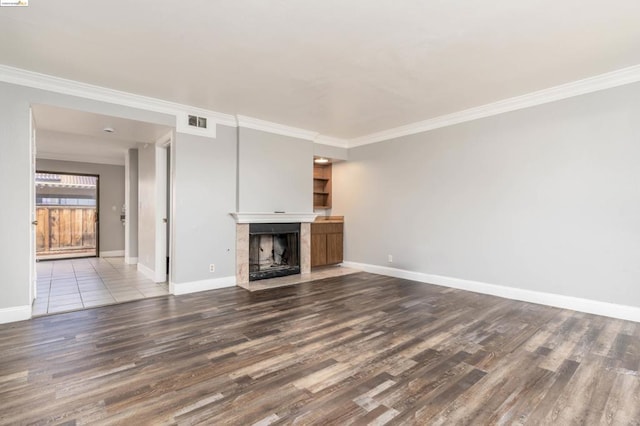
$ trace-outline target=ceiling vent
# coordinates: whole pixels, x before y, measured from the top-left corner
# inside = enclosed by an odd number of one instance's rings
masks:
[[[207,127],[207,118],[203,117],[200,117],[192,115],[188,115],[188,125],[192,127],[198,127],[196,128],[206,129]]]

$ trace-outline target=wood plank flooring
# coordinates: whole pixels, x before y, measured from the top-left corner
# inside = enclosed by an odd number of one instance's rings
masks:
[[[0,326],[0,424],[205,424],[210,425],[343,424],[469,424],[640,425],[640,324],[364,273],[360,273],[293,286],[251,293],[237,287],[176,297],[171,296],[39,318]]]

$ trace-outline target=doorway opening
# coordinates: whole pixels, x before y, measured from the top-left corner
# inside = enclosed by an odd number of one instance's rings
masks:
[[[99,197],[99,175],[93,175],[40,171],[36,171],[35,181],[36,233],[35,237],[36,260],[66,259],[86,257],[97,257],[99,253],[99,225],[98,221]]]

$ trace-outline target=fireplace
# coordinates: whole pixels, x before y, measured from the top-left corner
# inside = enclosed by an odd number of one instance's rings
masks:
[[[294,233],[298,234],[297,244],[298,272],[291,271],[290,274],[311,274],[311,236],[310,232],[311,226],[317,215],[313,213],[251,213],[231,212],[236,222],[236,284],[243,287],[249,284],[250,280],[250,233],[250,229],[257,229],[264,224],[272,230],[274,225],[280,225],[293,226],[293,233],[288,230],[273,232],[256,232],[260,234],[281,234]],[[256,247],[255,241],[252,247]],[[289,279],[283,276],[284,280]],[[260,260],[258,256],[258,266]],[[254,265],[252,269],[257,269]],[[267,246],[267,255],[269,250]],[[263,254],[265,249],[263,246]]]
[[[249,281],[253,281],[296,274],[300,274],[300,223],[251,223],[249,227]]]

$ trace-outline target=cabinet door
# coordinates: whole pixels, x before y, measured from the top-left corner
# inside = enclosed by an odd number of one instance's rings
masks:
[[[326,265],[327,263],[327,234],[315,234],[311,233],[311,267]]]
[[[335,233],[326,235],[327,257],[327,264],[332,264],[341,263],[343,260],[343,233]]]

